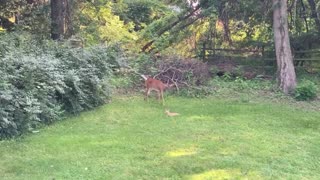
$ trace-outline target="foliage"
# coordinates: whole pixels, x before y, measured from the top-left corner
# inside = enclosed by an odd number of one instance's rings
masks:
[[[90,48],[83,49],[77,48],[72,49],[65,45],[49,41],[38,42],[34,40],[33,36],[26,34],[21,35],[10,34],[0,37],[4,40],[0,43],[0,121],[0,138],[5,138],[19,135],[32,130],[42,124],[49,124],[61,118],[64,113],[78,113],[85,110],[90,109],[105,103],[110,98],[111,88],[108,81],[111,76],[111,68],[116,66],[114,47],[94,46]]]
[[[233,91],[249,93],[257,93],[261,91],[265,91],[267,92],[273,90],[273,86],[271,81],[257,78],[249,80],[245,79],[241,77],[234,77],[229,74],[230,73],[226,73],[221,77],[216,77],[212,78],[209,84],[209,86],[215,87],[215,91],[220,92],[226,92]]]
[[[180,90],[178,95],[180,96],[194,98],[206,98],[211,95],[214,94],[215,90],[213,87],[209,86],[188,86],[190,87],[186,87]]]
[[[248,0],[244,1],[210,0],[193,1],[171,0],[137,0],[133,1],[129,0],[119,0],[115,1],[107,0],[92,1],[81,0],[77,1],[70,1],[68,5],[73,10],[70,17],[73,35],[77,35],[85,39],[85,45],[91,45],[103,42],[111,43],[121,41],[126,42],[131,49],[138,49],[142,47],[144,43],[154,41],[152,49],[161,51],[165,49],[169,52],[177,54],[191,56],[198,52],[203,42],[215,44],[215,47],[235,47],[260,48],[272,40],[271,20],[272,6],[270,1],[262,1]],[[6,20],[10,19],[11,23],[18,27],[13,29],[22,29],[48,38],[50,33],[50,6],[49,1],[35,0],[20,1],[16,0],[4,0],[0,2],[0,17]],[[288,10],[290,31],[294,37],[313,31],[318,32],[317,23],[313,22],[317,18],[312,11],[310,1],[289,1],[289,6]],[[188,14],[198,7],[201,8],[188,18],[184,19]],[[228,44],[225,37],[228,33],[232,43]],[[315,2],[315,8],[319,8],[319,0],[312,1]],[[212,24],[212,28],[210,31],[207,24]]]
[[[9,17],[15,16],[14,15],[15,13],[20,10],[20,11],[27,5],[26,1],[14,0],[4,0],[0,1],[0,16]]]
[[[308,100],[312,100],[316,98],[317,97],[317,93],[318,89],[317,85],[313,82],[309,80],[304,80],[299,84],[295,90],[295,95],[294,95],[297,100],[305,101]]]
[[[92,45],[105,42],[109,43],[113,43],[121,41],[126,42],[136,39],[136,35],[133,31],[133,25],[130,23],[125,24],[123,20],[118,16],[113,13],[113,3],[109,2],[101,6],[96,6],[89,2],[82,4],[83,8],[78,14],[79,16],[79,29],[78,31],[80,36],[84,38],[87,45]]]
[[[117,89],[118,91],[125,90],[127,91],[133,88],[135,83],[129,74],[125,73],[124,74],[120,73],[119,73],[115,75],[116,76],[112,78],[110,83],[111,83],[113,87]]]
[[[167,14],[169,10],[170,9],[161,2],[162,1],[154,0],[134,0],[136,1],[128,0],[124,0],[121,7],[120,3],[115,4],[115,13],[119,15],[121,19],[125,22],[125,24],[132,22],[134,25],[134,31],[140,31],[145,28],[149,24]]]
[[[31,33],[36,34],[39,39],[43,39],[44,38],[49,39],[50,35],[51,28],[50,11],[50,7],[48,4],[46,4],[35,6],[29,5],[30,7],[26,9],[23,13],[23,15],[20,15],[19,20],[18,28]]]
[[[185,57],[189,57],[200,56],[201,51],[200,47],[203,47],[203,41],[210,28],[210,20],[208,17],[208,19],[204,19],[202,20],[204,21],[196,22],[188,27],[180,31],[174,32],[167,35],[166,40],[159,41],[157,44],[157,42],[154,44],[159,46],[159,49],[163,49],[164,52],[168,54],[174,54],[179,55]]]
[[[0,23],[4,28],[10,31],[16,31],[23,30],[32,33],[36,34],[40,37],[44,37],[49,38],[50,30],[50,19],[49,21],[50,13],[50,5],[39,0],[29,0],[25,1],[13,0],[5,0],[0,2],[0,17],[3,22]]]

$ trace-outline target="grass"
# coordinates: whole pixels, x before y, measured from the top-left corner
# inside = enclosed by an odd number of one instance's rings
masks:
[[[0,172],[2,179],[33,179],[132,179],[320,179],[320,112],[297,108],[292,105],[282,104],[270,101],[264,102],[259,100],[244,101],[239,98],[220,98],[216,96],[203,99],[192,99],[171,96],[166,99],[166,107],[162,106],[154,100],[147,102],[143,101],[141,96],[119,96],[110,104],[57,123],[51,126],[41,129],[39,133],[28,135],[22,138],[0,142]],[[175,117],[167,117],[164,112],[164,108],[182,115]]]

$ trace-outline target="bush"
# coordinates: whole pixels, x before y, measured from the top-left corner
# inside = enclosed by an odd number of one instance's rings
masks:
[[[63,45],[50,41],[39,44],[27,36],[22,37],[18,36],[9,42],[2,41],[0,45],[0,139],[5,138],[13,137],[32,130],[42,124],[49,124],[62,118],[65,113],[76,113],[96,107],[104,103],[110,98],[111,92],[111,88],[109,84],[109,80],[112,74],[111,68],[116,66],[114,47],[97,46],[85,49],[73,49]],[[8,40],[12,39],[12,35],[9,38],[4,36],[4,40]]]
[[[56,72],[57,72],[58,66],[57,59],[49,58],[45,56],[40,57],[24,56],[21,57],[7,56],[0,60],[0,64],[1,72],[5,73],[0,78],[2,83],[0,89],[0,131],[1,137],[6,137],[19,134],[32,129],[37,126],[40,122],[49,123],[57,120],[61,113],[61,108],[60,103],[57,102],[55,98],[55,90],[62,89],[63,82]]]
[[[76,113],[80,112],[87,109],[91,109],[95,107],[104,103],[106,99],[110,96],[111,91],[111,87],[109,85],[109,78],[111,75],[111,64],[108,63],[110,59],[113,61],[113,57],[108,56],[108,49],[101,47],[93,47],[89,49],[69,49],[59,55],[62,63],[62,67],[61,68],[64,79],[64,82],[67,88],[64,88],[63,91],[58,91],[56,94],[57,99],[63,104],[63,109],[69,112]]]
[[[305,80],[300,84],[298,85],[296,89],[294,95],[295,93],[295,99],[303,101],[310,100],[312,100],[316,98],[317,96],[317,88],[316,84],[311,81],[307,80]]]

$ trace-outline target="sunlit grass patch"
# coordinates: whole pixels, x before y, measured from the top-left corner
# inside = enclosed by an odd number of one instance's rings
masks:
[[[197,150],[196,149],[192,147],[193,148],[185,149],[179,149],[172,151],[167,152],[166,155],[167,156],[171,157],[175,157],[188,156],[193,155],[197,153]]]
[[[242,172],[238,169],[215,169],[201,173],[193,175],[192,175],[187,179],[194,180],[217,180],[236,179],[252,179],[257,180],[264,179],[256,172]]]

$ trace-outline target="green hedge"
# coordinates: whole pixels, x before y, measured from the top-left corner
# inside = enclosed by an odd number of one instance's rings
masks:
[[[7,138],[20,135],[26,132],[31,131],[43,124],[48,124],[60,119],[66,113],[78,113],[84,110],[90,109],[105,103],[110,98],[111,88],[109,85],[109,80],[112,74],[112,67],[116,65],[116,57],[117,53],[116,48],[112,47],[97,46],[85,49],[79,48],[70,48],[66,45],[60,45],[57,43],[49,41],[43,42],[35,41],[32,36],[12,35],[5,35],[1,37],[4,41],[0,42],[0,139]]]

